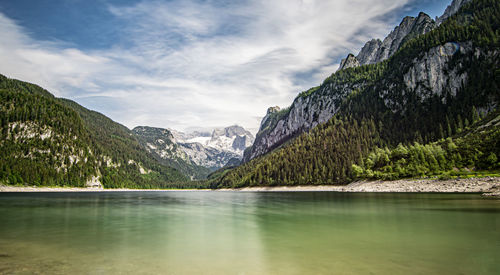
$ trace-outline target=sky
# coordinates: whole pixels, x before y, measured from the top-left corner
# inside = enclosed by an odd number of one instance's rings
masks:
[[[433,18],[442,14],[451,0],[209,0],[163,0],[0,0],[0,74],[40,85],[58,97],[69,98],[90,109],[95,110],[130,128],[143,125],[187,131],[222,127],[238,124],[255,133],[269,106],[288,107],[300,92],[321,84],[324,79],[336,71],[341,59],[351,52],[357,54],[365,42],[373,38],[383,39],[406,15],[415,16],[422,10]]]

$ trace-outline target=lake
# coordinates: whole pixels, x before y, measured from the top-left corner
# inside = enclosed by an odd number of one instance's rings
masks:
[[[482,199],[478,194],[426,194],[299,192],[179,192],[0,193],[0,274],[19,274],[225,274],[498,274],[500,267],[500,200]]]

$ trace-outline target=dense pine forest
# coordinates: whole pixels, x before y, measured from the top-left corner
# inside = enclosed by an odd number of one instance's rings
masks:
[[[327,78],[322,85],[363,82],[368,84],[364,88],[349,95],[340,102],[340,109],[331,120],[295,138],[269,153],[232,170],[224,170],[211,177],[212,187],[236,187],[266,185],[345,184],[356,179],[371,178],[394,179],[408,177],[438,175],[450,176],[477,170],[495,170],[499,169],[498,156],[500,152],[498,140],[497,105],[500,99],[500,51],[500,2],[493,0],[476,0],[464,5],[459,12],[451,17],[434,30],[406,42],[396,54],[381,63],[342,70]],[[448,67],[469,73],[467,81],[463,82],[454,95],[449,88],[440,96],[429,91],[426,98],[405,86],[404,73],[408,72],[413,61],[423,57],[428,50],[449,43],[468,45],[477,50],[466,52],[457,51],[448,62]],[[306,96],[315,92],[316,87],[298,96]],[[489,120],[488,130],[480,130],[481,125],[485,125]]]
[[[105,188],[165,188],[174,182],[187,182],[187,178],[175,169],[161,165],[143,149],[130,130],[97,112],[87,110],[73,101],[56,98],[40,87],[29,83],[10,79],[0,75],[0,182],[12,185],[63,186],[72,186],[85,187],[88,181],[96,178]]]
[[[391,180],[409,177],[431,177],[436,176],[442,179],[459,176],[482,176],[489,175],[500,176],[500,161],[498,157],[500,153],[500,111],[495,111],[482,120],[474,121],[472,125],[466,125],[462,128],[458,128],[459,133],[452,138],[451,137],[423,145],[417,142],[407,145],[400,144],[393,149],[383,148],[376,148],[360,161],[352,166],[353,175],[355,179],[374,179]]]

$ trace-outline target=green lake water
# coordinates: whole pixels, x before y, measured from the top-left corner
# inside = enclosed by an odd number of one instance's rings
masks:
[[[336,274],[500,274],[500,200],[484,199],[475,194],[389,194],[310,192],[115,192],[93,193],[0,193],[0,274]]]

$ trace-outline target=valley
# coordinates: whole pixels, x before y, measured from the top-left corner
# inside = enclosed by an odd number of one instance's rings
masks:
[[[498,28],[499,4],[492,0],[454,0],[441,16],[434,20],[421,11],[416,18],[408,16],[383,39],[369,39],[357,55],[349,54],[340,64],[339,69],[317,86],[298,94],[291,106],[282,109],[278,106],[269,108],[256,135],[237,125],[209,130],[185,132],[172,129],[138,126],[131,130],[99,113],[87,109],[73,101],[56,97],[37,85],[1,76],[1,150],[0,183],[4,185],[64,186],[106,188],[237,188],[259,186],[345,185],[358,180],[396,180],[406,178],[436,177],[442,179],[498,174],[500,163],[498,92],[500,58]]]

